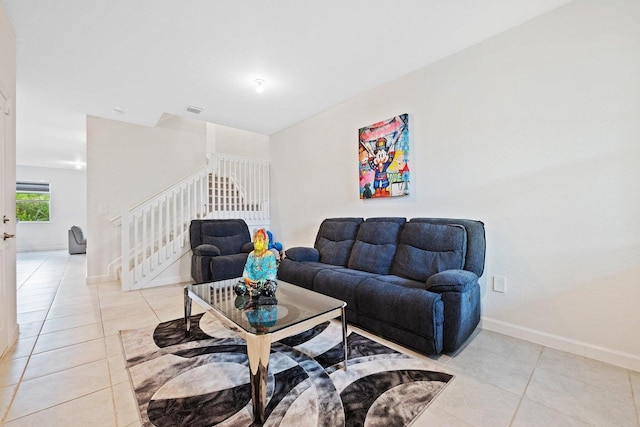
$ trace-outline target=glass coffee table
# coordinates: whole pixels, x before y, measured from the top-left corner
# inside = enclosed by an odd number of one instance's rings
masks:
[[[190,334],[191,322],[191,306],[194,301],[213,314],[224,323],[235,328],[246,342],[249,365],[254,420],[263,424],[265,420],[266,390],[268,367],[271,347],[271,343],[307,330],[319,324],[341,316],[342,325],[344,360],[344,369],[347,370],[347,347],[346,342],[347,330],[345,314],[346,302],[279,280],[275,297],[264,297],[237,296],[233,288],[240,278],[207,283],[187,285],[184,289],[184,305],[186,334]]]

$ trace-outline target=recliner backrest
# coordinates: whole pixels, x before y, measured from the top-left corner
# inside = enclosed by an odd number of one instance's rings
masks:
[[[459,225],[465,228],[466,232],[466,249],[464,259],[464,264],[463,269],[475,273],[478,277],[482,276],[484,270],[485,260],[486,245],[484,224],[480,221],[465,219],[443,218],[412,218],[408,223],[425,223],[447,225]]]
[[[359,226],[364,222],[363,218],[345,217],[347,218],[329,218],[324,220],[319,227],[314,246],[320,252],[320,262],[333,265],[342,266],[347,265]]]
[[[467,232],[463,226],[456,224],[435,224],[423,222],[410,222],[405,224],[401,233],[396,253],[391,270],[392,274],[422,282],[432,275],[445,270],[460,269],[464,268],[467,243]]]
[[[240,253],[243,245],[252,241],[248,227],[245,221],[241,219],[225,219],[217,220],[213,219],[211,220],[192,220],[190,227],[190,243],[192,249],[203,244],[215,245],[220,251],[221,255],[230,255]]]
[[[407,219],[400,217],[380,217],[378,218],[368,218],[364,223],[360,225],[351,253],[347,266],[352,269],[378,274],[389,274],[391,266],[396,250],[399,234]]]
[[[85,240],[82,229],[80,227],[73,225],[70,230],[71,231],[73,236],[76,243],[81,244],[85,243]]]

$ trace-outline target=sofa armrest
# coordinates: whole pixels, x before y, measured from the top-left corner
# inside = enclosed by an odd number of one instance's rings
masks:
[[[474,284],[479,280],[478,276],[472,272],[464,270],[452,269],[454,270],[446,270],[435,274],[429,277],[426,282],[426,289],[430,291],[439,293],[444,292],[465,292]]]
[[[319,262],[320,258],[320,253],[316,248],[304,247],[293,247],[285,251],[286,257],[294,261],[305,262],[303,261],[315,262]]]
[[[194,255],[203,256],[219,256],[221,253],[219,248],[214,245],[207,244],[203,244],[198,246],[197,246],[193,249],[193,253]]]
[[[249,243],[245,243],[241,248],[241,252],[244,253],[249,253],[254,250],[254,243],[252,242],[247,242]]]

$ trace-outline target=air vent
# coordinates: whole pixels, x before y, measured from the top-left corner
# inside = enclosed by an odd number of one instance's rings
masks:
[[[202,108],[192,106],[188,106],[185,111],[196,114],[200,114],[203,110]]]

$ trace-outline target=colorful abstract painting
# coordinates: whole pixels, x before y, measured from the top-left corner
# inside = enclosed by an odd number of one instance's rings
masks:
[[[410,174],[409,169],[409,119],[408,114],[403,114],[387,120],[381,121],[359,129],[359,175],[360,199],[366,199],[409,195]]]

